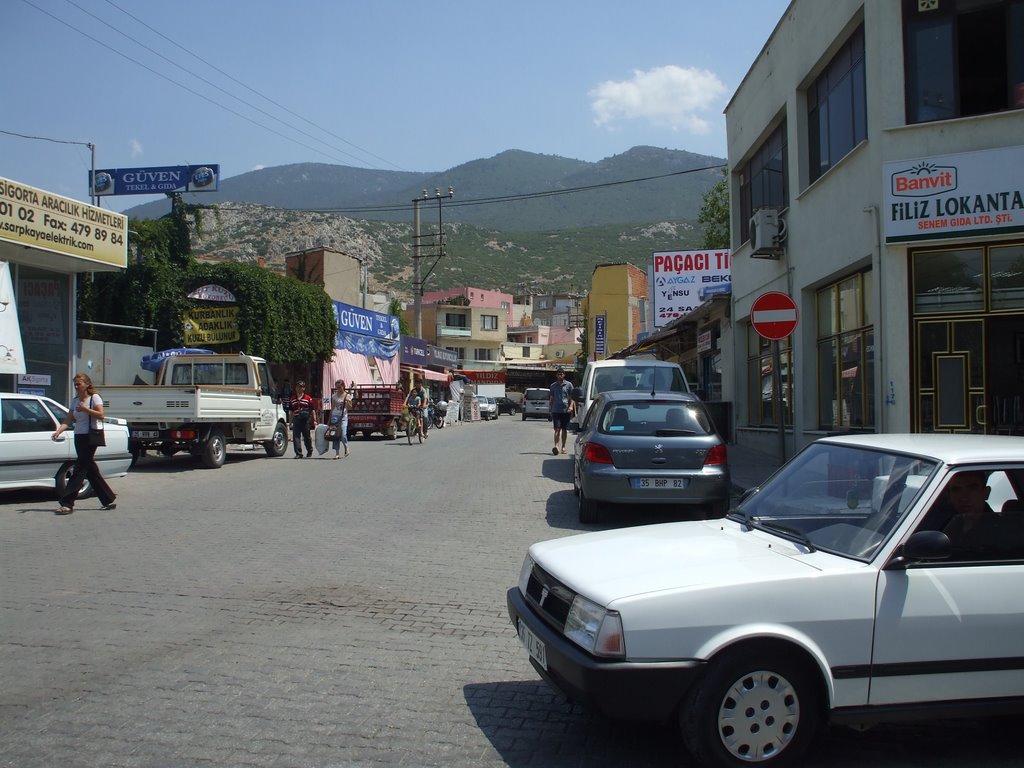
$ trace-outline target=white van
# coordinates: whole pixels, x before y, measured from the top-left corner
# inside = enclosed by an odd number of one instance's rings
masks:
[[[550,392],[549,388],[528,388],[524,394],[522,414],[522,420],[529,418],[539,418],[550,419],[550,404],[549,400]]]
[[[573,388],[573,396],[576,406],[574,422],[577,427],[581,424],[590,404],[598,394],[607,391],[635,390],[649,392],[671,392],[692,393],[691,388],[681,367],[676,363],[645,356],[635,356],[621,359],[610,359],[588,362],[580,387]]]

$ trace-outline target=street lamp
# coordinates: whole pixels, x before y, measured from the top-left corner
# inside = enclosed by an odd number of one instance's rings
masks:
[[[427,191],[423,190],[422,196],[412,200],[414,211],[414,249],[413,253],[414,267],[413,283],[414,297],[414,321],[416,338],[422,338],[422,319],[421,315],[422,305],[423,282],[421,278],[420,256],[420,214],[419,207],[420,203],[429,199]],[[442,208],[442,200],[453,198],[454,189],[449,185],[447,195],[442,195],[439,188],[435,188],[435,196],[438,206],[438,256],[443,255]]]

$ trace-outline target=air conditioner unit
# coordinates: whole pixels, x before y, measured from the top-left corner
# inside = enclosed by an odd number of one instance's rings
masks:
[[[777,210],[772,208],[762,208],[755,211],[749,222],[751,256],[757,258],[779,258],[781,253],[780,238],[780,221]]]
[[[565,351],[563,350],[556,350],[555,355],[556,358],[563,358],[565,355]]]

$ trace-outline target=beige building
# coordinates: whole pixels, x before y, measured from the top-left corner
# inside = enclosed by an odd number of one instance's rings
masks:
[[[1024,18],[1020,2],[961,0],[898,3],[888,0],[793,0],[726,108],[732,208],[733,335],[726,397],[735,401],[737,442],[776,452],[779,419],[784,423],[787,453],[830,432],[853,430],[884,432],[1024,432],[1024,409],[1019,383],[1024,379],[1024,165]],[[772,344],[752,330],[751,306],[766,290],[790,294],[800,311],[796,330],[780,345],[781,410],[775,406]]]

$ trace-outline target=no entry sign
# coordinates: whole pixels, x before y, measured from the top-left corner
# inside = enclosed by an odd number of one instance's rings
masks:
[[[789,295],[775,291],[761,294],[754,302],[751,308],[751,324],[755,331],[764,338],[771,340],[782,340],[789,336],[797,326],[799,315],[798,307]]]

